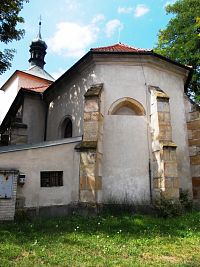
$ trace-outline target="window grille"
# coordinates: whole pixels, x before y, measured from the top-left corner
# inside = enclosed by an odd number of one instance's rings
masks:
[[[63,171],[42,171],[40,176],[41,187],[54,187],[63,186]]]

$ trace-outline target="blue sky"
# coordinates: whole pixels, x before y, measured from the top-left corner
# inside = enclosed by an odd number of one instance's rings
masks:
[[[42,15],[42,37],[46,42],[48,46],[45,69],[53,76],[57,78],[71,66],[92,47],[104,46],[114,44],[119,41],[129,45],[141,48],[152,48],[156,45],[158,31],[166,26],[170,18],[166,13],[164,8],[166,4],[175,2],[173,0],[169,1],[165,0],[74,0],[30,0],[24,7],[20,14],[24,17],[25,23],[21,25],[26,31],[25,37],[17,42],[13,42],[6,47],[15,48],[17,52],[12,63],[12,68],[0,76],[0,84],[1,86],[15,70],[26,70],[29,66],[28,60],[29,58],[29,46],[31,41],[37,36],[39,16]],[[0,50],[6,48],[1,43]]]

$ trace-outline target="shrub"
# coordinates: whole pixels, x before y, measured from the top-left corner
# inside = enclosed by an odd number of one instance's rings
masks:
[[[162,196],[160,199],[155,200],[155,202],[153,203],[155,211],[156,211],[157,215],[165,218],[169,217],[173,217],[182,215],[183,213],[187,211],[192,210],[193,206],[193,202],[192,201],[189,197],[189,195],[187,191],[182,191],[181,190],[179,199],[175,200],[169,200]]]

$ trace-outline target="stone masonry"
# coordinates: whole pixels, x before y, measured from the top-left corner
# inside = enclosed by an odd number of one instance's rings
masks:
[[[83,140],[79,147],[80,153],[80,202],[101,203],[102,185],[102,156],[103,126],[103,116],[101,111],[102,93],[103,84],[98,84],[90,87],[90,89],[86,92],[85,96],[84,117],[84,125]]]
[[[172,140],[172,131],[170,113],[169,98],[160,88],[152,86],[148,86],[151,94],[151,121],[152,143],[152,147],[153,161],[152,165],[153,181],[153,198],[165,197],[167,199],[175,199],[179,198],[179,181],[177,168],[176,147]]]
[[[17,185],[17,181],[19,172],[14,170],[1,170],[0,173],[4,175],[10,175],[10,173],[13,177],[12,190],[12,194],[11,198],[5,199],[0,198],[0,221],[10,221],[14,220],[15,210],[16,197]]]
[[[194,104],[190,103],[190,109],[187,115],[187,119],[188,137],[190,160],[191,171],[193,190],[193,197],[196,201],[200,202],[200,107]]]

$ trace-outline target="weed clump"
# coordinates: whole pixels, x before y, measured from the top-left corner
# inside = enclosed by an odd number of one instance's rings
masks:
[[[154,201],[153,205],[156,213],[159,217],[163,217],[166,218],[179,216],[183,214],[188,211],[191,211],[193,208],[193,203],[191,199],[190,200],[189,195],[187,191],[182,191],[181,190],[179,199],[175,200],[169,200],[162,196],[158,199]]]

